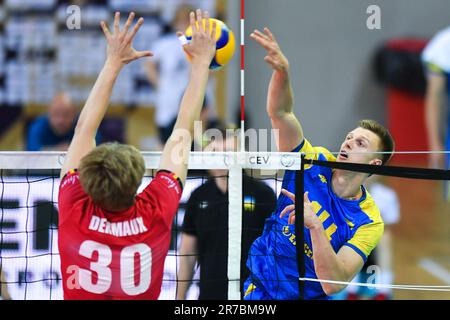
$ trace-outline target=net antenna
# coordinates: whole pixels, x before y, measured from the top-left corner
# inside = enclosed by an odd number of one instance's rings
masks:
[[[305,268],[304,245],[304,210],[303,195],[305,191],[304,188],[304,171],[305,167],[304,165],[305,155],[301,153],[301,159],[300,170],[297,170],[295,174],[295,186],[296,190],[295,207],[296,215],[295,224],[296,244],[297,261],[297,265],[299,276],[299,280],[298,284],[299,288],[299,300],[305,300],[304,290],[305,282],[300,280],[305,277]]]

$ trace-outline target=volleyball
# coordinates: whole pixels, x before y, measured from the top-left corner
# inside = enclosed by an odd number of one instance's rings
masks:
[[[216,52],[214,57],[210,65],[210,70],[217,70],[224,66],[230,61],[234,54],[235,48],[235,38],[233,33],[223,21],[214,18],[210,18],[210,26],[215,20],[216,24]],[[192,29],[189,25],[185,32],[186,39],[189,41],[192,39]],[[205,19],[203,19],[203,25],[205,25]],[[190,61],[189,54],[187,56]]]

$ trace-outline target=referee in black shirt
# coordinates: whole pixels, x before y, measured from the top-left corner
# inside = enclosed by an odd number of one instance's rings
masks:
[[[200,300],[228,300],[227,260],[228,252],[228,181],[226,170],[209,170],[210,178],[192,193],[188,201],[183,223],[180,248],[180,263],[177,278],[177,300],[184,300],[192,280],[196,262],[200,267]],[[241,253],[241,296],[243,292],[243,282],[249,277],[249,272],[246,267],[247,254],[253,241],[261,234],[264,226],[265,219],[270,216],[276,206],[276,197],[274,191],[266,184],[243,174],[243,208]],[[224,138],[216,138],[206,147],[210,151],[237,151],[238,140],[237,136],[227,136],[224,128],[217,128]]]

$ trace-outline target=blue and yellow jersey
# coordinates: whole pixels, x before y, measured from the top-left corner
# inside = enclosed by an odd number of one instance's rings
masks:
[[[369,193],[362,185],[363,196],[358,200],[348,200],[337,197],[331,188],[332,169],[314,165],[306,165],[304,179],[305,191],[309,191],[309,198],[317,215],[322,222],[327,236],[336,254],[342,246],[347,246],[353,249],[365,261],[370,253],[375,247],[383,234],[384,226],[380,213]],[[296,247],[295,226],[288,224],[288,215],[280,218],[280,212],[288,205],[292,204],[291,200],[284,195],[280,193],[275,211],[271,217],[266,220],[264,232],[252,245],[247,263],[252,275],[249,281],[253,284],[252,288],[264,289],[266,299],[298,299],[298,274],[296,254]],[[294,151],[304,152],[307,159],[311,159],[327,161],[336,161],[335,157],[324,148],[320,147],[313,147],[306,139]],[[305,228],[304,250],[307,278],[317,278],[314,267],[314,252],[311,241],[309,230]],[[313,282],[305,282],[305,299],[328,299],[319,283]],[[282,184],[283,188],[295,193],[295,171],[286,171]]]

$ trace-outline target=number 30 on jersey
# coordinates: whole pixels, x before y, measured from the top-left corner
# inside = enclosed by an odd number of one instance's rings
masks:
[[[110,267],[113,259],[112,251],[109,246],[94,241],[88,240],[82,243],[79,250],[80,255],[90,260],[90,264],[89,269],[78,268],[77,266],[69,267],[67,272],[72,273],[78,269],[78,283],[75,279],[70,285],[68,282],[68,288],[73,289],[79,287],[89,292],[96,294],[101,294],[105,293],[111,288],[112,282],[112,271]],[[152,255],[151,248],[145,244],[141,243],[125,247],[121,250],[119,263],[120,273],[120,286],[124,293],[130,296],[138,295],[147,291],[151,283],[151,277]],[[138,283],[136,283],[135,264],[137,255],[139,258],[139,268]],[[96,275],[96,281],[94,281],[94,272]]]

